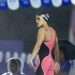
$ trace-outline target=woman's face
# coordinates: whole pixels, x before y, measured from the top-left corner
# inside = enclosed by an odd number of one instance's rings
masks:
[[[36,22],[38,27],[39,27],[45,24],[45,21],[42,16],[36,16]]]

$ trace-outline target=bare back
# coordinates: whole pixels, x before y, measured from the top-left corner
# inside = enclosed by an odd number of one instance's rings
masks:
[[[56,33],[54,29],[50,27],[48,28],[50,29],[45,29],[45,39],[43,40],[48,41],[57,35],[56,34]]]

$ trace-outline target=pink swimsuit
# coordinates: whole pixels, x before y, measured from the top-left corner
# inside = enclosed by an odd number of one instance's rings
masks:
[[[52,34],[49,41],[45,42],[45,45],[49,48],[49,52],[48,56],[44,57],[42,61],[41,65],[44,75],[54,75],[54,67],[55,63],[53,58],[52,57],[51,53],[55,45],[56,41],[56,31],[55,33],[54,29],[51,28],[50,30]]]

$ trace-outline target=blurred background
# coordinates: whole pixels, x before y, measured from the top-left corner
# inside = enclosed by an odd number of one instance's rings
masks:
[[[73,46],[74,48],[75,42],[75,20],[74,22],[75,18],[75,1],[73,0],[0,0],[0,55],[1,53],[0,58],[0,67],[2,67],[4,68],[0,68],[0,72],[1,74],[7,71],[6,68],[6,59],[7,59],[13,56],[22,57],[22,54],[20,53],[25,53],[24,58],[30,54],[28,53],[31,53],[35,43],[36,39],[37,28],[36,25],[35,20],[35,16],[39,14],[48,13],[50,14],[50,18],[48,24],[53,27],[57,31],[58,39],[61,40],[66,40],[70,42]],[[2,63],[3,62],[5,63]]]

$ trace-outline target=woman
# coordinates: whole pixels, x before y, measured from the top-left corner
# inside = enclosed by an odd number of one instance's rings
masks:
[[[45,57],[43,59],[41,63],[41,65],[44,75],[55,75],[59,70],[60,69],[59,65],[58,61],[59,63],[59,52],[58,45],[58,41],[57,37],[56,32],[53,28],[48,26],[47,22],[48,18],[48,15],[44,16],[46,15],[39,15],[41,16],[36,16],[36,21],[38,29],[37,40],[35,45],[33,49],[31,61],[31,64],[34,59],[35,59],[39,52],[40,48],[43,43],[48,47],[49,51],[48,55]],[[54,57],[53,59],[52,53],[53,51]]]

